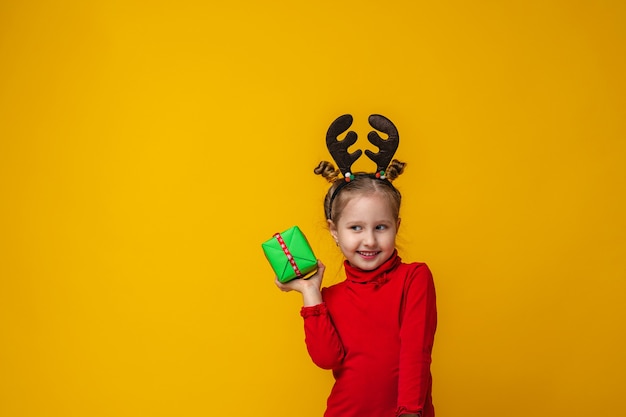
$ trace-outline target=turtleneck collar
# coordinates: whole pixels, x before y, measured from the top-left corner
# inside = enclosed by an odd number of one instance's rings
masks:
[[[390,258],[377,268],[370,271],[365,271],[350,265],[348,261],[344,261],[344,267],[346,272],[346,276],[348,281],[362,284],[367,283],[374,283],[378,285],[384,284],[387,280],[387,273],[389,272],[401,263],[401,259],[398,255],[395,249]]]

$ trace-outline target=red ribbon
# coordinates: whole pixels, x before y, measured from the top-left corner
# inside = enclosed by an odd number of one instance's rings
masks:
[[[283,239],[280,233],[275,233],[273,237],[277,239],[282,249],[291,265],[295,272],[297,276],[301,276],[301,273],[295,261]]]

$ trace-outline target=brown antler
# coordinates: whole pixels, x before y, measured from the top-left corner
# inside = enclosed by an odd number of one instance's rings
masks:
[[[366,155],[377,164],[376,172],[386,171],[399,145],[399,136],[398,131],[394,124],[388,119],[381,115],[374,114],[369,117],[369,124],[376,129],[388,135],[386,140],[382,139],[378,132],[374,131],[369,132],[368,137],[368,141],[379,148],[379,151],[375,153],[369,150],[365,151]]]
[[[326,139],[326,144],[331,155],[337,164],[338,168],[343,175],[350,172],[352,164],[362,155],[362,150],[358,150],[352,153],[348,153],[348,148],[357,141],[357,134],[353,131],[348,132],[346,136],[343,140],[338,140],[339,135],[349,129],[352,124],[354,118],[349,114],[345,114],[337,118],[330,126],[327,132]]]

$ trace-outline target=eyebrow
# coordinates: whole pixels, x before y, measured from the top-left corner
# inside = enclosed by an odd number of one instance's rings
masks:
[[[344,223],[347,225],[358,225],[368,223],[362,220],[348,220]],[[376,220],[371,223],[378,225],[376,224],[395,224],[395,221],[391,220]]]

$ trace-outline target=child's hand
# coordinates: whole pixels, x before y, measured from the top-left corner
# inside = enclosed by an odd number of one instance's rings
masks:
[[[319,260],[317,262],[317,270],[314,275],[306,279],[295,279],[286,283],[282,283],[275,277],[275,285],[283,292],[296,291],[302,294],[305,307],[306,306],[310,306],[318,304],[322,302],[320,288],[325,269],[325,265]]]

